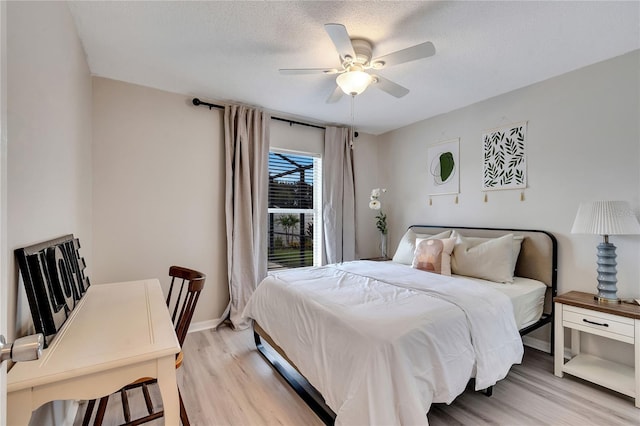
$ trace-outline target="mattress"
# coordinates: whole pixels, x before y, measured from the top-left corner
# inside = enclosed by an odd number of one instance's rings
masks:
[[[519,277],[514,277],[514,282],[511,284],[498,283],[475,278],[463,277],[469,280],[485,285],[494,289],[509,297],[513,305],[514,315],[518,329],[520,330],[538,321],[542,315],[543,311],[546,291],[548,287],[542,282],[527,278]]]
[[[477,285],[463,277],[450,277],[429,273],[391,262],[358,261],[313,268],[301,268],[271,274],[256,289],[245,310],[245,315],[257,321],[306,378],[323,396],[327,404],[336,414],[336,425],[369,424],[427,424],[426,414],[432,402],[449,403],[466,388],[469,378],[475,377],[476,390],[485,389],[505,377],[512,365],[521,362],[523,350],[509,297],[485,285]]]

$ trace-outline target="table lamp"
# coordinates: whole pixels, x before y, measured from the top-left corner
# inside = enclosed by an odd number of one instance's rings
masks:
[[[603,241],[597,247],[597,265],[598,294],[594,297],[598,302],[607,303],[618,303],[620,299],[617,298],[616,259],[615,246],[607,240],[610,235],[640,234],[640,225],[634,213],[626,201],[596,201],[581,203],[570,233],[595,234],[603,236]]]

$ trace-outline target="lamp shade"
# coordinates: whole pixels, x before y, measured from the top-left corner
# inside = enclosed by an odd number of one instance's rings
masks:
[[[339,75],[336,80],[337,84],[346,95],[357,95],[363,92],[371,82],[371,75],[363,71],[356,70],[352,71],[349,71]]]
[[[571,232],[576,233],[604,235],[615,235],[640,234],[640,225],[634,213],[627,202],[623,201],[597,201],[593,202],[586,202],[580,204]]]

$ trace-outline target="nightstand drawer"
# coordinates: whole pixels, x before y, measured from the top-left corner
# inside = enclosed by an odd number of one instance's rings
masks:
[[[571,306],[563,305],[563,322],[566,326],[577,329],[583,329],[602,336],[633,343],[634,339],[634,319],[604,313]]]

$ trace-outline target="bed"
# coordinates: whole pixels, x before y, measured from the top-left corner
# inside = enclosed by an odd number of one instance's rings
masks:
[[[254,334],[257,348],[294,388],[325,423],[348,424],[428,424],[426,415],[431,404],[439,402],[450,403],[464,390],[470,380],[474,380],[476,390],[491,390],[493,385],[506,376],[512,365],[521,362],[523,350],[521,336],[553,321],[553,306],[551,301],[556,292],[557,243],[552,235],[545,231],[415,225],[409,228],[391,262],[355,261],[315,268],[303,268],[275,273],[264,279],[248,303],[245,314],[254,320]],[[470,244],[472,251],[451,251],[451,270],[467,274],[464,255],[498,245],[519,250],[511,255],[511,281],[497,282],[493,272],[503,268],[488,261],[481,265],[490,271],[491,278],[436,274],[410,267],[405,259],[426,239],[444,242],[456,240],[455,250]]]

